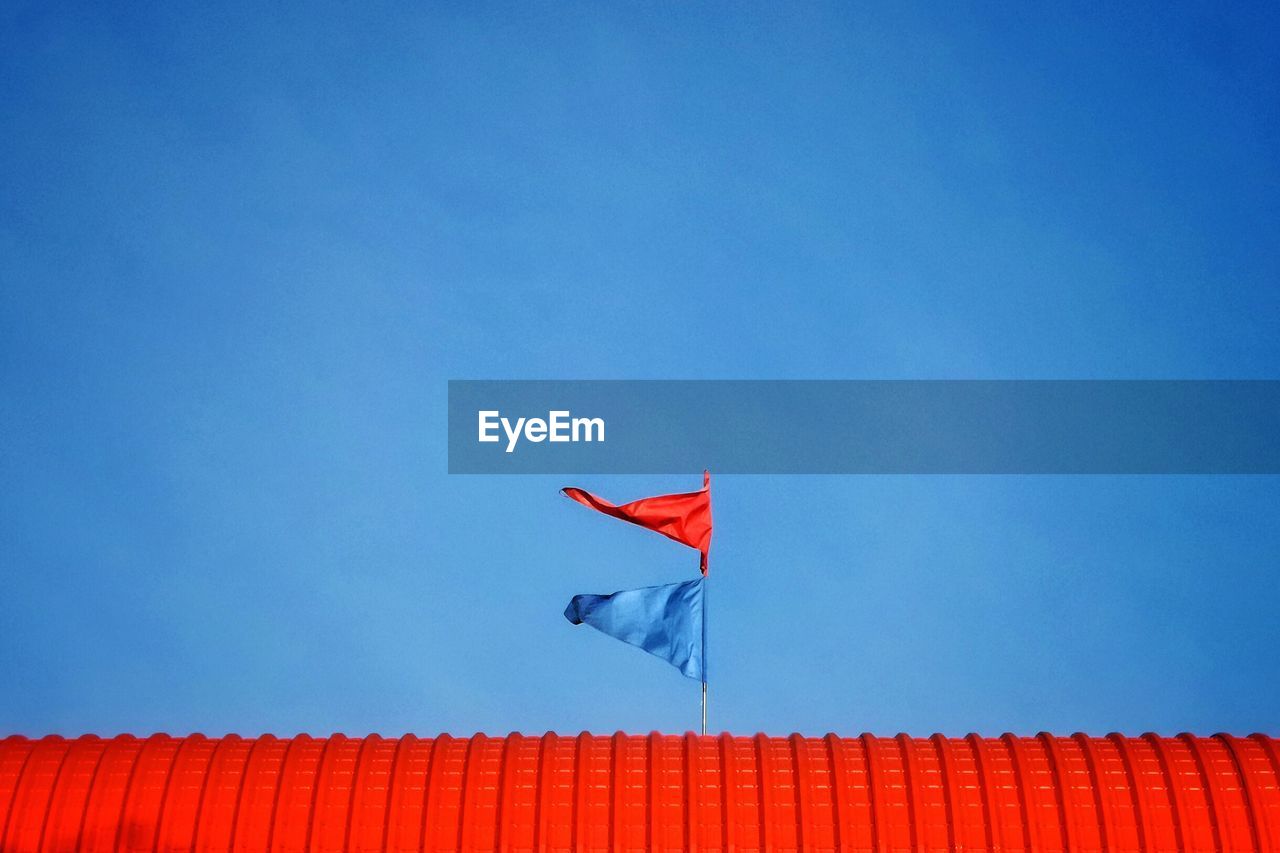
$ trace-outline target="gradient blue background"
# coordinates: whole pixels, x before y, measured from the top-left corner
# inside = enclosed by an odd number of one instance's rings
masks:
[[[95,4],[82,7],[13,2],[0,12],[0,731],[398,733],[685,729],[697,724],[698,687],[659,661],[562,619],[569,596],[692,577],[694,552],[574,506],[555,494],[561,478],[447,477],[444,427],[447,378],[1277,378],[1280,374],[1280,22],[1274,7],[1151,4],[1119,10],[883,4],[472,6]],[[709,604],[712,728],[739,732],[1280,731],[1280,477],[720,477],[715,482],[716,533]],[[583,478],[579,484],[617,500],[697,486],[690,476]]]

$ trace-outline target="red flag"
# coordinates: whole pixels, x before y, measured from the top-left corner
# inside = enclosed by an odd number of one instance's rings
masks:
[[[581,489],[567,486],[561,490],[566,497],[603,513],[646,528],[701,551],[700,570],[705,577],[708,570],[707,562],[712,530],[709,472],[704,470],[704,484],[701,490],[689,493],[665,495],[639,499],[622,505],[616,505]]]

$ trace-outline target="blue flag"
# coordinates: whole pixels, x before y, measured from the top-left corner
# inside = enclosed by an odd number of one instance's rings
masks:
[[[705,682],[706,668],[704,653],[704,577],[692,581],[621,591],[608,595],[575,595],[564,612],[565,617],[573,624],[587,624],[608,635],[644,650],[672,664],[685,676]]]

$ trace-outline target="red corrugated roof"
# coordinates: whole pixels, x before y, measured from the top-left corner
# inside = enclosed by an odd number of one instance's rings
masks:
[[[546,736],[398,738],[226,737],[8,738],[0,742],[0,841],[3,851],[358,850],[1078,850],[1270,850],[1280,848],[1280,741],[1267,737],[1057,737],[943,738],[674,736]]]

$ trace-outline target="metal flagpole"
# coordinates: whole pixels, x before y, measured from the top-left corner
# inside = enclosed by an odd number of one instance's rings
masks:
[[[702,719],[701,732],[704,737],[707,733],[707,643],[706,639],[707,613],[707,594],[708,578],[705,574],[702,580],[702,662],[703,673],[701,697],[701,711]]]

